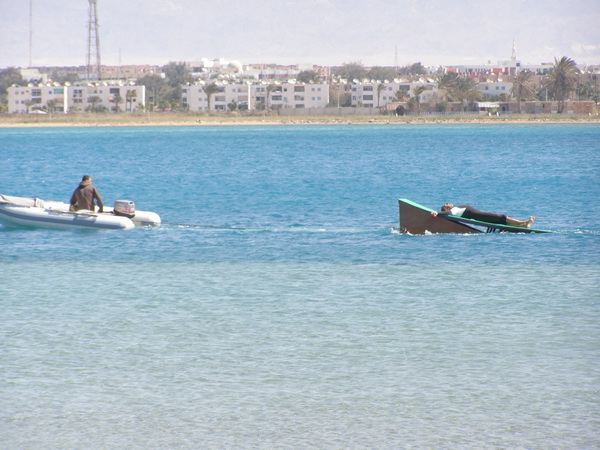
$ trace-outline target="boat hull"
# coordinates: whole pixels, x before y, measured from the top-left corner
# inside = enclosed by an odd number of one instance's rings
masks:
[[[103,214],[82,213],[55,211],[42,208],[13,205],[0,205],[0,223],[6,226],[13,227],[26,227],[60,229],[101,229],[124,230],[135,228],[135,224],[129,219],[125,217],[111,216]]]
[[[69,211],[68,203],[20,197],[0,196],[0,224],[9,227],[23,227],[61,229],[91,229],[128,230],[138,226],[160,225],[161,221],[159,214],[146,211],[136,211],[134,216],[130,217],[114,214],[111,207],[104,208],[104,213],[95,213],[91,211]]]
[[[403,233],[415,234],[438,233],[481,233],[481,231],[471,226],[447,220],[440,216],[434,217],[431,213],[433,210],[406,199],[399,199],[400,231]]]
[[[552,231],[490,223],[465,218],[457,216],[445,215],[434,216],[430,214],[433,210],[406,199],[399,199],[400,229],[402,233],[416,234],[437,233],[502,233],[506,232],[511,233],[553,233]]]

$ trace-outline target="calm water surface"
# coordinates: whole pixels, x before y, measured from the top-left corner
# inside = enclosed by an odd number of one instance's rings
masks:
[[[165,223],[161,228],[140,228],[125,232],[103,232],[0,229],[0,443],[3,448],[567,448],[600,447],[600,277],[600,127],[592,125],[371,126],[0,129],[0,193],[66,201],[83,174],[91,174],[106,203],[122,198],[134,200],[139,209],[157,211]],[[397,197],[405,197],[434,208],[450,200],[522,218],[535,214],[537,227],[558,232],[544,235],[399,235]]]

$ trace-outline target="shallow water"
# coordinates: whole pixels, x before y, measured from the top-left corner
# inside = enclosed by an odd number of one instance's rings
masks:
[[[166,225],[123,232],[56,231],[0,228],[0,329],[1,335],[0,442],[4,448],[198,448],[354,448],[443,447],[598,448],[600,282],[599,277],[600,201],[598,188],[600,127],[584,125],[381,126],[21,129],[0,130],[0,193],[66,201],[83,173],[92,175],[107,204],[120,197],[134,200],[139,209],[158,211]],[[537,227],[559,232],[542,235],[403,235],[398,233],[397,197],[406,197],[431,207],[453,200],[520,218],[535,214]]]

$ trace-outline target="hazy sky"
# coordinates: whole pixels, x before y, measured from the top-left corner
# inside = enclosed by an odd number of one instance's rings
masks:
[[[128,64],[165,64],[171,61],[190,61],[202,58],[236,60],[244,63],[264,63],[337,65],[357,61],[367,65],[394,65],[396,58],[400,66],[419,62],[428,65],[496,62],[510,58],[513,38],[516,42],[518,59],[525,63],[553,62],[555,57],[568,56],[580,64],[600,64],[600,0],[590,0],[329,0],[98,0],[98,12],[102,63],[107,65]],[[89,0],[33,0],[33,65],[86,65]],[[0,67],[28,67],[30,58],[30,0],[0,0]]]

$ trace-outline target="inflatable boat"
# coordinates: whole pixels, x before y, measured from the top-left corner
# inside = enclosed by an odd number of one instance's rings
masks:
[[[60,229],[93,229],[126,230],[139,226],[158,226],[161,222],[160,216],[156,213],[136,210],[134,202],[127,200],[116,200],[112,208],[104,206],[102,213],[86,210],[70,211],[68,203],[56,201],[47,201],[37,198],[17,197],[0,194],[0,224],[9,227],[26,227]]]

